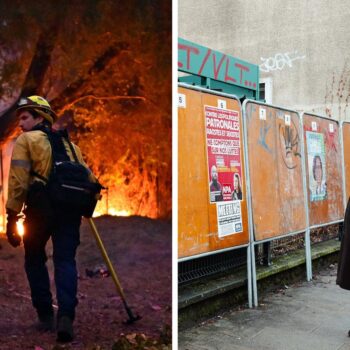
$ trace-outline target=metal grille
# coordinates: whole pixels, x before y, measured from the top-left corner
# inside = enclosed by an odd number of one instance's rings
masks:
[[[247,248],[243,248],[207,256],[179,263],[178,268],[178,284],[184,284],[205,277],[229,271],[231,269],[245,265],[247,260]],[[300,233],[295,235],[282,238],[259,244],[255,246],[256,264],[269,265],[273,259],[279,256],[285,255],[293,251],[305,248],[305,233]],[[319,228],[311,231],[310,236],[311,244],[315,244],[329,240],[338,238],[341,231],[342,224],[336,224]]]
[[[310,237],[311,245],[315,244],[329,240],[335,239],[339,237],[341,232],[342,232],[343,227],[343,223],[338,223],[340,224],[335,224],[315,229],[310,232]]]
[[[305,248],[305,233],[299,233],[301,234],[294,235],[264,243],[259,245],[255,248],[256,254],[256,259],[257,263],[264,265],[270,264],[271,260],[276,257],[284,255],[296,250]],[[311,230],[310,237],[311,245],[330,240],[339,238],[339,234],[342,230],[342,223],[318,228]]]
[[[184,284],[196,280],[200,278],[209,276],[230,270],[231,269],[239,267],[246,264],[247,256],[247,248],[243,248],[230,251],[207,256],[187,261],[180,262],[178,266],[178,284]]]
[[[276,257],[288,254],[289,252],[304,248],[305,241],[304,236],[305,236],[304,232],[296,235],[286,237],[263,243],[255,247],[256,259],[257,263],[264,265],[269,265],[272,259]]]

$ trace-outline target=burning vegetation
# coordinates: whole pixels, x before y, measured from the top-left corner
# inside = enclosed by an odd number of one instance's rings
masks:
[[[13,112],[19,97],[36,94],[46,97],[60,117],[58,126],[68,128],[73,142],[78,143],[89,166],[106,188],[103,198],[95,214],[126,215],[139,215],[154,218],[169,218],[171,214],[171,1],[125,1],[106,0],[78,1],[66,0],[57,2],[40,0],[33,3],[13,0],[0,1],[0,139],[2,159],[1,200],[2,215],[4,212],[8,155],[9,140],[18,134]]]

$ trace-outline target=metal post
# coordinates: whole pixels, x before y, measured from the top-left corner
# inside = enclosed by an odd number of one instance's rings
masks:
[[[248,304],[249,308],[252,308],[253,305],[252,300],[252,280],[251,261],[251,248],[250,243],[247,248],[247,276],[248,294]]]
[[[306,232],[305,233],[305,245],[306,263],[306,267],[307,281],[311,281],[312,279],[312,260],[311,247],[310,232],[310,228],[307,228]]]
[[[255,243],[253,240],[251,248],[252,266],[252,274],[253,292],[253,302],[255,307],[259,306],[258,305],[258,299],[257,280],[256,269],[255,250]]]
[[[304,202],[305,217],[306,221],[305,244],[306,268],[307,281],[312,281],[312,260],[311,249],[310,234],[309,213],[308,198],[307,194],[306,167],[306,163],[304,137],[303,119],[303,115],[299,115],[301,135],[301,160],[303,180]]]
[[[342,180],[343,196],[344,216],[346,209],[347,205],[346,184],[346,173],[345,168],[344,147],[344,140],[343,127],[344,121],[341,121],[339,125],[340,141],[342,162]],[[340,223],[339,222],[338,231],[338,237],[341,242],[343,234],[344,226],[344,221]]]
[[[250,251],[251,261],[250,260],[251,268],[252,289],[253,295],[253,300],[254,306],[258,306],[257,288],[255,259],[254,236],[253,226],[252,203],[250,187],[250,174],[249,163],[248,140],[248,133],[247,118],[245,108],[246,105],[249,100],[245,100],[243,104],[242,110],[243,118],[243,133],[244,141],[243,139],[244,151],[245,174],[246,182],[246,191],[247,195],[246,195],[248,211],[248,219],[250,247]]]

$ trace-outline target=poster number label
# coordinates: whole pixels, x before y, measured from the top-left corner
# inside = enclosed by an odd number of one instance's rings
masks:
[[[178,107],[181,108],[186,108],[186,95],[184,94],[180,94],[179,92],[178,97]]]
[[[227,105],[225,100],[218,99],[218,108],[222,109],[226,109]]]
[[[291,124],[291,116],[289,114],[285,114],[285,124],[286,126],[290,126]]]
[[[334,124],[330,123],[329,126],[329,131],[330,133],[334,133]]]
[[[259,116],[260,120],[266,120],[266,109],[264,108],[259,108]]]
[[[313,120],[311,124],[312,130],[313,131],[317,131],[317,123],[314,121]]]

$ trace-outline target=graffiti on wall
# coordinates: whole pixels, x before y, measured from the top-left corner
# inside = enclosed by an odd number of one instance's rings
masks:
[[[278,70],[282,70],[285,68],[292,68],[293,66],[293,62],[297,60],[300,60],[305,59],[306,55],[300,55],[297,50],[293,52],[279,53],[278,53],[273,56],[267,58],[261,57],[260,59],[264,62],[260,64],[260,70],[264,72],[268,72]]]
[[[339,71],[333,71],[331,79],[326,82],[325,105],[325,109],[324,111],[328,117],[333,118],[340,120],[348,120],[350,101],[350,70],[348,66],[349,59],[346,59],[341,72]]]
[[[258,86],[258,66],[240,60],[236,58],[190,42],[186,40],[179,38],[178,47],[178,70],[188,73],[211,78],[228,83],[235,84],[250,89],[257,90]]]

